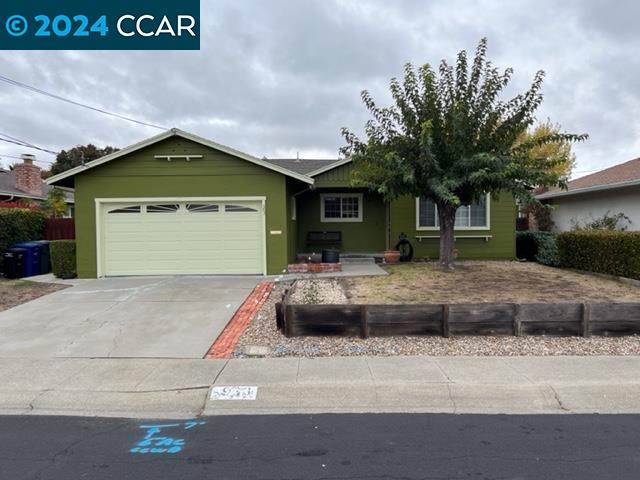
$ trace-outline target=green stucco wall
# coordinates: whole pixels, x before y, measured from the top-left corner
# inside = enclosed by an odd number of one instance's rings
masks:
[[[501,193],[496,200],[490,199],[490,228],[486,230],[456,230],[455,234],[460,236],[467,235],[489,235],[493,236],[486,243],[484,239],[458,239],[455,243],[455,247],[458,251],[460,259],[515,259],[515,238],[516,206],[512,195],[508,193]],[[414,197],[403,197],[391,203],[390,211],[391,221],[391,244],[395,244],[401,232],[405,233],[413,246],[415,257],[428,257],[434,259],[439,257],[439,239],[427,239],[419,242],[415,236],[427,236],[440,234],[437,230],[416,230],[416,202]]]
[[[380,252],[384,250],[385,244],[384,234],[385,218],[384,204],[380,196],[360,190],[344,188],[326,188],[304,193],[298,197],[297,224],[298,251],[308,253],[317,252],[328,246],[306,245],[307,232],[312,231],[342,231],[342,244],[334,246],[344,252],[356,253],[361,252]],[[363,222],[320,222],[321,216],[320,195],[324,193],[331,193],[354,192],[354,191],[363,192]]]
[[[297,247],[297,233],[298,223],[296,214],[296,220],[293,219],[292,201],[296,200],[296,207],[297,205],[297,201],[295,194],[301,190],[301,184],[291,179],[287,179],[286,184],[286,194],[287,198],[286,203],[287,233],[287,254],[288,262],[292,263],[296,261]]]
[[[95,198],[134,197],[248,196],[266,196],[266,227],[267,269],[269,274],[281,273],[286,266],[291,255],[291,244],[287,234],[291,228],[287,215],[287,177],[281,174],[213,149],[179,137],[173,137],[77,175],[75,179],[76,230],[78,275],[83,278],[96,277],[96,237]],[[169,155],[203,155],[203,158],[190,161],[178,160],[171,161],[155,159],[153,155]],[[283,232],[278,235],[271,235],[271,230]]]

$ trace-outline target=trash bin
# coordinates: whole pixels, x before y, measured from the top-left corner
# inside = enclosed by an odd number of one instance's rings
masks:
[[[332,249],[328,249],[326,250],[322,250],[322,263],[339,263],[340,259],[340,257],[339,250]]]
[[[27,250],[22,248],[10,248],[3,253],[3,269],[5,278],[12,279],[17,279],[25,276],[24,261]]]
[[[47,240],[40,240],[38,241],[30,242],[40,245],[40,273],[45,274],[51,272],[50,251],[50,245],[49,247],[50,242]]]
[[[25,242],[23,243],[16,244],[12,246],[16,248],[21,248],[26,250],[24,257],[24,277],[28,277],[38,275],[41,273],[41,261],[40,259],[42,246],[33,242]]]

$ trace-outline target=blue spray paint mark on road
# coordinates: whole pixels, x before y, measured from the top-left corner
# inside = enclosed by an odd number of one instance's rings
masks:
[[[182,451],[185,444],[185,439],[172,437],[164,435],[159,435],[163,430],[180,428],[183,430],[189,430],[201,425],[207,423],[203,421],[188,421],[183,423],[148,425],[140,425],[140,428],[145,431],[145,436],[140,440],[130,449],[130,453],[135,454],[174,454]]]

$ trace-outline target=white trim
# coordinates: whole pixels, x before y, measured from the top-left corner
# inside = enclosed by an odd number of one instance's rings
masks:
[[[133,202],[137,203],[156,202],[183,202],[194,201],[194,202],[207,201],[262,201],[266,200],[266,196],[208,196],[204,197],[192,196],[187,196],[185,197],[123,197],[107,198],[109,197],[96,198],[95,201],[102,203],[128,203]]]
[[[267,249],[266,226],[266,197],[261,197],[262,215],[262,225],[261,232],[262,230],[263,259],[262,263],[263,271],[263,275],[267,276]]]
[[[454,231],[486,231],[491,229],[491,221],[490,217],[491,209],[490,207],[491,203],[491,198],[490,194],[486,194],[486,224],[483,226],[463,227],[457,226],[454,227]],[[440,231],[439,226],[431,227],[421,227],[420,224],[419,210],[420,202],[420,197],[416,197],[415,202],[415,221],[416,231]],[[436,223],[437,221],[437,213],[436,215]]]
[[[351,162],[351,158],[347,158],[340,160],[315,170],[311,172],[307,173],[307,176],[312,177],[326,172],[333,169]]]
[[[454,242],[458,239],[484,239],[485,242],[487,242],[494,236],[490,235],[454,235]],[[414,236],[420,242],[425,239],[439,239],[441,235],[428,235],[424,236]]]
[[[329,192],[320,194],[320,223],[359,223],[363,222],[363,193],[349,193],[345,192],[337,193],[330,193]],[[325,218],[325,213],[324,198],[326,197],[337,197],[341,198],[348,197],[357,197],[359,202],[358,209],[358,217],[352,218]]]
[[[267,276],[267,256],[266,221],[266,196],[217,196],[215,197],[117,197],[113,198],[103,197],[94,199],[95,203],[95,221],[96,243],[96,276],[99,278],[103,277],[104,265],[103,253],[101,248],[102,240],[102,229],[100,228],[102,216],[101,204],[112,203],[136,203],[159,202],[204,202],[252,201],[261,202],[262,214],[262,233],[261,237],[262,245],[262,274]]]
[[[27,193],[5,192],[1,192],[0,190],[0,195],[7,196],[17,197],[20,198],[26,198],[36,200],[46,200],[47,198],[46,196],[42,197],[31,195]]]
[[[536,199],[540,200],[586,193],[597,191],[614,189],[640,185],[640,179],[636,179],[634,180],[626,181],[594,186],[554,192],[546,192],[535,196]]]
[[[266,161],[234,149],[201,137],[174,128],[162,133],[127,147],[123,149],[61,173],[44,180],[47,184],[52,185],[59,181],[131,153],[166,139],[175,136],[181,137],[250,162],[268,169],[296,179],[309,184],[313,185],[314,180],[308,176],[294,172]]]

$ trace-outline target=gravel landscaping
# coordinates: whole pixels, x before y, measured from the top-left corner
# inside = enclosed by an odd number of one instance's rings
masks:
[[[25,280],[16,280],[0,279],[0,311],[6,310],[13,307],[45,295],[68,287],[64,285],[33,282]]]
[[[287,338],[276,329],[275,303],[279,301],[285,289],[290,284],[277,284],[268,299],[239,340],[234,356],[243,357],[244,348],[250,346],[267,347],[265,356],[276,357],[303,357],[375,355],[383,356],[408,355],[457,356],[463,355],[486,356],[507,356],[592,355],[640,355],[640,336],[621,337],[546,337],[542,336],[518,337],[503,336],[497,337],[455,337],[451,338],[435,337],[373,337],[368,339],[336,337],[303,337]],[[338,299],[339,294],[335,291],[341,284],[335,280],[318,287],[322,298]],[[305,282],[321,282],[318,280],[305,280]],[[299,292],[293,295],[304,295]]]

